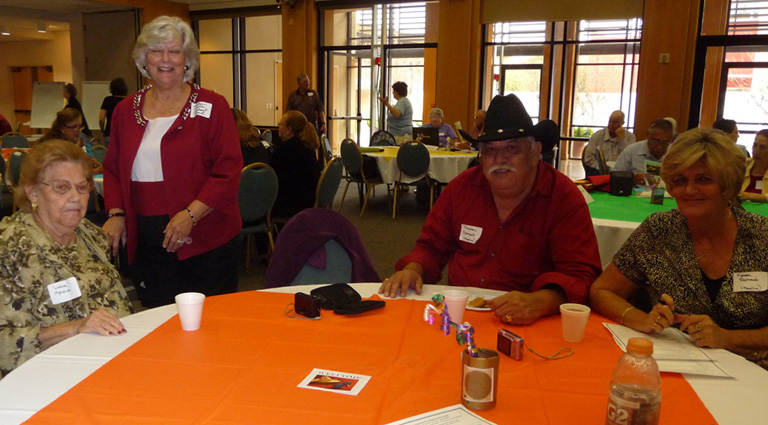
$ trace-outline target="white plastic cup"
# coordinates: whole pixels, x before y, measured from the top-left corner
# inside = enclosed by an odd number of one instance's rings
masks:
[[[570,342],[578,342],[582,341],[587,322],[591,311],[589,307],[581,304],[573,303],[565,303],[560,305],[560,309],[562,321],[563,340]]]
[[[451,320],[456,323],[463,323],[463,319],[469,295],[467,292],[460,290],[446,290],[442,293],[444,297],[446,308]]]
[[[194,331],[200,328],[201,319],[205,297],[205,294],[194,292],[189,292],[176,295],[175,300],[181,324],[183,330],[188,331]]]

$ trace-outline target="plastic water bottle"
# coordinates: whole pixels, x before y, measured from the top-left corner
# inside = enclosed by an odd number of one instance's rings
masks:
[[[632,338],[628,340],[627,352],[621,356],[614,370],[610,386],[607,413],[605,425],[657,425],[659,421],[659,416],[661,400],[661,381],[657,363],[652,356],[653,352],[653,343],[645,338]]]

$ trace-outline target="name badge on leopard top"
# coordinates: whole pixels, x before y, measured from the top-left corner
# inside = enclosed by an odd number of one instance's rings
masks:
[[[460,237],[460,241],[462,241],[474,244],[478,241],[481,236],[483,229],[480,227],[462,224]]]
[[[207,102],[199,102],[191,104],[191,108],[190,117],[193,118],[197,116],[201,116],[206,118],[210,118],[210,114],[212,109],[212,104]]]
[[[768,290],[768,272],[747,272],[743,273],[735,273],[733,280],[733,292],[759,292]]]
[[[47,287],[52,303],[56,305],[75,299],[81,296],[81,292],[76,277],[69,277],[71,278],[47,285]]]

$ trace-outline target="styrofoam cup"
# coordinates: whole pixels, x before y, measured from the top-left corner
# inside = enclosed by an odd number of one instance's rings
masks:
[[[460,290],[445,290],[443,293],[447,310],[451,320],[456,323],[463,323],[463,318],[469,295],[467,292]]]
[[[198,330],[200,327],[201,319],[205,297],[205,294],[194,292],[189,292],[176,295],[175,300],[181,324],[183,330],[188,331]]]
[[[562,321],[563,340],[570,342],[579,342],[582,340],[591,309],[589,307],[581,304],[571,303],[565,303],[560,305],[560,309]]]

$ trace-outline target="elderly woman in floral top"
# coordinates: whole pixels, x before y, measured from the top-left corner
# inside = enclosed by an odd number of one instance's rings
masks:
[[[118,272],[109,262],[110,247],[105,232],[84,218],[93,184],[93,178],[87,155],[73,143],[54,139],[32,149],[23,162],[19,185],[13,193],[20,210],[0,223],[0,357],[0,373],[5,375],[42,350],[79,333],[89,332],[104,335],[118,335],[126,332],[119,318],[132,312]]]
[[[768,292],[763,284],[768,267],[768,218],[746,212],[734,202],[739,194],[745,169],[743,156],[731,141],[715,130],[695,129],[679,135],[663,159],[661,174],[668,190],[677,202],[678,209],[651,214],[630,237],[608,267],[590,288],[590,301],[595,311],[626,326],[645,333],[660,332],[677,322],[697,346],[726,349],[749,358],[765,367],[768,356]],[[647,294],[654,306],[644,310],[640,304],[632,305],[626,300],[638,291]]]

